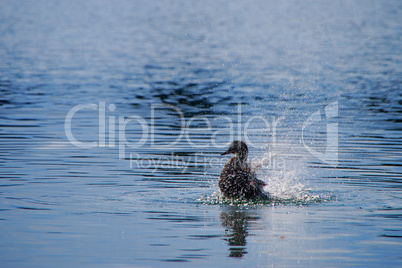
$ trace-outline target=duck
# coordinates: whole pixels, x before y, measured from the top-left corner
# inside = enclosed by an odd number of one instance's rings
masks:
[[[256,178],[256,173],[252,170],[247,162],[248,154],[248,147],[244,141],[236,140],[230,144],[229,149],[220,155],[234,154],[224,166],[220,174],[219,185],[220,190],[225,197],[234,198],[241,198],[252,199],[258,197],[268,197],[267,193],[262,190],[266,183]]]

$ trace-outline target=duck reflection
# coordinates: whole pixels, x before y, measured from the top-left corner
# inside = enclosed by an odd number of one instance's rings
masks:
[[[248,230],[251,224],[260,218],[255,215],[251,215],[252,211],[246,211],[235,207],[231,207],[226,211],[222,211],[220,217],[222,226],[225,227],[225,234],[223,235],[224,239],[228,242],[230,252],[228,257],[235,257],[240,258],[247,254],[246,247],[247,242],[246,239],[248,235]]]

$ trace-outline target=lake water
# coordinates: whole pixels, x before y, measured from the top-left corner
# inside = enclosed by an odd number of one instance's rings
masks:
[[[398,1],[190,1],[0,1],[0,267],[350,267],[400,267],[402,262],[402,3]],[[268,184],[265,188],[273,197],[272,201],[229,200],[221,196],[217,185],[220,171],[229,157],[220,155],[235,138],[245,140],[249,146],[251,163],[258,168],[258,177]]]

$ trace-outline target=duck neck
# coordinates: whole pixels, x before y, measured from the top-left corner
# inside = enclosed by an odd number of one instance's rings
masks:
[[[245,162],[247,161],[248,153],[243,151],[243,152],[238,153],[237,156],[241,162]]]
[[[240,153],[235,155],[236,163],[237,164],[242,168],[245,168],[247,164],[247,153]]]

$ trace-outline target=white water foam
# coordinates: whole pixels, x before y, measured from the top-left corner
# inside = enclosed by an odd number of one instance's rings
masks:
[[[292,145],[292,152],[278,149],[276,146],[275,150],[271,149],[267,152],[264,153],[262,157],[255,159],[250,163],[258,178],[267,184],[264,189],[270,196],[274,202],[285,203],[299,203],[304,204],[312,202],[321,202],[329,199],[328,195],[315,193],[309,181],[306,180],[307,176],[307,164],[304,156],[300,152],[300,147]],[[280,165],[278,164],[279,160],[277,159],[275,164],[275,157],[282,159]],[[288,143],[286,147],[290,147]]]

